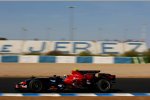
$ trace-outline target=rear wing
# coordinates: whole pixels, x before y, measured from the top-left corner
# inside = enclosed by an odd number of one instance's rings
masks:
[[[100,72],[100,70],[78,70],[78,72],[80,72],[82,74],[87,74],[88,73],[95,74]]]

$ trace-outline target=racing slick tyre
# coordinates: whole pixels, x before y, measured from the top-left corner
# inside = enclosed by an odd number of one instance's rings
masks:
[[[111,88],[111,83],[106,79],[102,79],[98,81],[97,84],[98,90],[101,92],[108,92]]]
[[[35,79],[31,80],[31,82],[29,83],[29,87],[32,92],[41,92],[43,89],[43,85],[41,81],[37,79]]]

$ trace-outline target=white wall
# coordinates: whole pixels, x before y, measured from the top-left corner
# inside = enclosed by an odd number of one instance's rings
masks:
[[[24,41],[14,40],[1,40],[0,43],[0,53],[21,53],[22,52],[23,42]]]
[[[92,52],[94,54],[118,54],[122,53],[126,51],[134,50],[140,52],[146,51],[148,49],[146,43],[144,42],[128,42],[124,43],[113,41],[96,41],[98,42],[92,41],[30,41],[12,40],[3,40],[1,41],[0,42],[0,53],[7,53],[7,54],[11,53],[15,53],[19,54],[24,53],[38,52],[45,53],[49,51],[57,50],[60,51],[67,53],[73,54],[77,54],[83,51],[87,51],[85,50]]]

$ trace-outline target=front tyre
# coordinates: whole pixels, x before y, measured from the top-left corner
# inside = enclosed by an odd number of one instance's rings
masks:
[[[29,89],[30,87],[31,91],[36,92],[41,92],[43,89],[43,85],[41,81],[37,79],[35,79],[31,80],[31,82],[29,84]]]
[[[96,83],[98,88],[100,92],[108,92],[111,88],[111,83],[106,79],[102,79],[100,80]]]

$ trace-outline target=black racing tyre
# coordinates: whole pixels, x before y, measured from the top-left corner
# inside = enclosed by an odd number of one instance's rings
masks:
[[[111,88],[111,83],[106,79],[102,79],[98,81],[97,84],[98,90],[101,92],[108,92]]]
[[[29,89],[30,87],[31,91],[36,92],[41,92],[43,89],[43,85],[41,81],[37,79],[35,79],[31,80],[31,82],[29,84]]]

